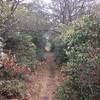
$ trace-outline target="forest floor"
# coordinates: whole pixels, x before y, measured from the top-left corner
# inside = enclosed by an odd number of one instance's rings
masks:
[[[56,94],[56,90],[59,85],[65,80],[64,75],[60,74],[62,73],[57,69],[57,66],[55,62],[54,61],[54,57],[53,53],[47,53],[47,57],[46,61],[44,61],[33,75],[31,82],[32,81],[31,83],[28,83],[28,88],[29,96],[26,97],[28,97],[27,100],[55,100]]]

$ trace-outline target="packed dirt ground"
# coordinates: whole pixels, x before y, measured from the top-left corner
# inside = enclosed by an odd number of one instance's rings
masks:
[[[32,81],[31,83],[28,83],[28,89],[29,93],[27,97],[27,100],[55,100],[56,98],[56,90],[58,86],[62,83],[64,79],[64,75],[58,70],[57,71],[57,66],[54,60],[54,56],[53,53],[47,53],[47,57],[46,61],[44,61],[33,75],[31,82]]]

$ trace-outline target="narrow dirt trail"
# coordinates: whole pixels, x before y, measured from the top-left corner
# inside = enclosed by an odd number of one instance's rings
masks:
[[[39,100],[53,100],[53,95],[55,91],[54,90],[56,89],[54,89],[56,86],[55,79],[54,81],[55,77],[55,65],[53,57],[53,55],[51,54],[46,55],[48,56],[48,58],[45,65],[46,69],[45,67],[45,74],[43,78],[44,78],[42,82],[42,86],[43,86],[40,93],[40,97]]]
[[[56,90],[57,88],[62,82],[64,80],[62,75],[61,74],[56,68],[56,63],[54,62],[54,58],[53,53],[47,53],[47,59],[39,68],[35,74],[36,75],[33,75],[32,83],[27,84],[29,85],[29,92],[31,96],[30,99],[28,97],[28,100],[51,100],[55,100]]]

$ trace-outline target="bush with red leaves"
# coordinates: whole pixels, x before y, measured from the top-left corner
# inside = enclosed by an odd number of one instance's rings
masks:
[[[10,77],[10,78],[14,76],[16,76],[17,78],[17,76],[29,74],[30,75],[32,71],[30,67],[28,66],[22,66],[18,65],[16,61],[16,57],[15,57],[11,55],[2,61],[3,69],[2,69],[0,74],[4,76],[3,77],[7,76],[5,77]]]

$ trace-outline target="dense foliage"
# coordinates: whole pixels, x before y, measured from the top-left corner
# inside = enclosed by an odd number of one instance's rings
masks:
[[[36,54],[36,47],[34,43],[32,42],[33,40],[31,36],[29,35],[23,34],[16,32],[17,33],[13,33],[13,35],[9,35],[6,42],[5,49],[11,50],[12,53],[16,55],[17,62],[22,65],[30,66],[34,66],[35,65],[37,61]]]
[[[100,40],[100,17],[99,19],[100,14],[99,10],[100,3],[95,0],[53,0],[49,3],[43,2],[43,0],[31,0],[31,2],[24,0],[0,0],[0,95],[6,97],[6,98],[19,96],[20,97],[22,93],[26,90],[25,87],[24,82],[20,82],[24,79],[28,79],[31,73],[37,66],[37,64],[41,64],[40,62],[46,59],[47,56],[45,52],[52,50],[55,54],[55,60],[61,69],[61,71],[65,73],[68,78],[58,89],[58,100],[98,100],[100,97]],[[91,17],[81,17],[85,15]],[[95,18],[91,15],[96,16]]]
[[[86,18],[85,16],[81,21],[78,21],[76,25],[74,22],[74,28],[71,30],[74,31],[70,34],[69,35],[63,34],[66,39],[60,43],[62,45],[55,47],[58,53],[57,59],[55,60],[59,60],[59,58],[62,65],[62,69],[69,77],[69,79],[60,87],[59,87],[58,91],[59,97],[58,95],[59,100],[99,100],[100,96],[100,58],[100,19],[89,17],[91,18]],[[62,54],[63,52],[63,56]]]
[[[1,96],[5,96],[6,98],[11,95],[14,99],[17,96],[19,96],[25,91],[24,86],[25,83],[20,82],[23,81],[30,81],[31,77],[31,73],[36,67],[38,61],[44,58],[44,52],[43,48],[45,44],[45,39],[41,31],[47,30],[49,25],[46,19],[40,14],[36,11],[38,9],[34,9],[32,12],[30,9],[30,7],[28,7],[28,4],[21,3],[21,0],[1,0],[0,3],[0,84],[0,94]]]
[[[23,66],[22,66],[18,63],[17,62],[15,55],[6,55],[6,53],[4,58],[4,54],[1,60],[0,58],[0,97],[3,99],[8,99],[19,98],[23,98],[25,96],[26,92],[26,88],[24,80],[29,81],[30,81],[29,78],[30,80],[30,76],[32,72],[32,71],[30,67],[25,65]]]
[[[2,80],[4,81],[0,81],[0,96],[3,96],[7,98],[8,99],[12,99],[16,97],[16,98],[19,97],[23,97],[25,94],[26,88],[23,82],[21,82],[18,80]]]

